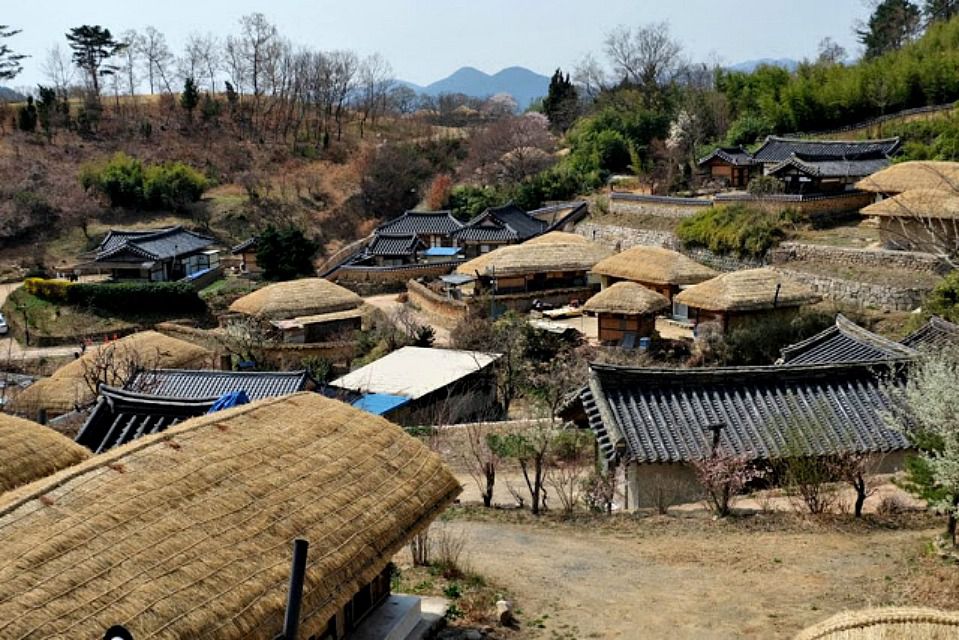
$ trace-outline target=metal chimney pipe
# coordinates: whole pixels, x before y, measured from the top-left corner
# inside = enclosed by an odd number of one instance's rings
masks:
[[[294,540],[292,565],[289,585],[289,589],[282,636],[283,640],[296,640],[298,632],[300,614],[308,548],[309,544],[305,539],[298,538]]]

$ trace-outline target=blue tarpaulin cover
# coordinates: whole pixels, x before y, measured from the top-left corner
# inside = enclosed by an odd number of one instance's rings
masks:
[[[443,256],[444,257],[454,256],[461,252],[463,248],[457,247],[431,247],[423,251],[422,255],[426,256],[435,257]]]
[[[386,394],[367,394],[354,401],[351,406],[376,415],[382,415],[409,402],[409,398],[402,396]]]
[[[241,390],[227,393],[221,396],[210,408],[207,413],[210,414],[226,409],[242,405],[248,404],[250,401],[245,391]]]

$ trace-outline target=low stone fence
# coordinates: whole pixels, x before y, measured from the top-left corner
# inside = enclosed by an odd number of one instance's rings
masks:
[[[424,277],[434,278],[451,272],[462,262],[456,261],[438,263],[405,265],[386,267],[348,265],[340,267],[326,277],[332,281],[344,287],[355,291],[361,295],[371,295],[400,292],[404,290],[408,281]]]
[[[825,299],[847,304],[857,304],[864,307],[892,311],[910,311],[920,306],[924,297],[928,293],[928,289],[920,288],[904,288],[847,280],[778,266],[774,269],[794,280],[805,284],[813,289]]]
[[[795,261],[812,260],[844,266],[860,266],[904,270],[940,275],[944,275],[950,271],[949,266],[937,257],[928,253],[875,249],[861,249],[792,242],[787,242],[770,251],[770,262],[775,265],[786,265]]]
[[[609,196],[611,212],[622,215],[643,215],[667,218],[686,218],[715,206],[741,204],[772,212],[779,212],[789,209],[797,212],[812,222],[827,218],[833,220],[842,215],[853,215],[874,200],[874,195],[868,192],[853,191],[831,194],[774,194],[758,197],[742,192],[717,194],[712,199],[671,197],[614,192]]]
[[[668,231],[637,229],[627,227],[611,225],[603,225],[587,222],[582,222],[574,228],[575,233],[614,251],[621,251],[636,246],[658,246],[676,250],[680,249],[681,244],[675,234]]]
[[[689,217],[714,204],[708,199],[691,198],[612,192],[609,197],[611,212],[619,214],[629,214],[648,215],[673,218],[682,218]]]
[[[470,314],[470,308],[466,302],[449,298],[433,291],[421,283],[411,279],[406,285],[408,298],[408,302],[429,315],[434,322],[440,326],[448,329],[452,329]]]

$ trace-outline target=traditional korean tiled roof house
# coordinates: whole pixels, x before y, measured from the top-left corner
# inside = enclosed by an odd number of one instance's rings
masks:
[[[299,620],[300,636],[340,640],[357,631],[365,618],[390,596],[391,558],[453,501],[462,488],[435,453],[392,423],[317,394],[305,393],[258,402],[196,418],[94,457],[0,497],[0,634],[4,637],[102,638],[107,627],[122,623],[134,638],[274,638],[282,631],[290,573],[291,542],[297,538],[309,541]]]
[[[495,364],[500,358],[499,354],[470,351],[411,347],[402,348],[333,381],[326,390],[327,394],[344,400],[403,425],[450,424],[477,419],[490,419],[496,417],[498,412],[495,384]]]
[[[584,201],[571,201],[551,204],[528,212],[529,215],[538,220],[545,222],[549,231],[563,231],[572,232],[576,224],[588,216],[589,212],[588,203]]]
[[[536,218],[510,202],[503,206],[487,209],[466,223],[452,234],[454,242],[457,246],[463,247],[466,258],[473,258],[491,251],[501,246],[520,243],[545,232],[549,225],[544,221]]]
[[[231,248],[231,254],[240,256],[241,261],[240,268],[240,272],[252,275],[258,275],[262,274],[263,270],[258,264],[257,259],[257,244],[258,238],[253,236]]]
[[[218,266],[218,252],[210,249],[215,243],[213,238],[192,232],[180,226],[140,231],[110,230],[98,246],[92,266],[110,271],[114,279],[142,279],[154,281],[168,281],[180,279],[200,271]]]
[[[396,235],[381,233],[377,233],[371,242],[366,248],[364,254],[361,259],[368,261],[377,266],[395,266],[415,263],[421,253],[427,250],[427,245],[414,234],[402,235]]]
[[[822,298],[811,289],[769,268],[734,271],[689,287],[676,295],[674,301],[687,306],[689,318],[698,325],[712,325],[724,332],[758,318],[778,317],[787,319],[798,312],[802,306],[819,302]]]
[[[598,323],[598,338],[602,344],[622,346],[626,348],[636,348],[639,338],[652,337],[656,332],[655,323],[657,315],[669,309],[671,304],[664,296],[633,282],[624,281],[616,283],[602,290],[587,301],[583,308],[586,312],[596,315]]]
[[[0,494],[42,478],[87,459],[90,455],[89,451],[52,429],[33,422],[5,414],[0,415]]]
[[[959,326],[934,315],[920,328],[903,339],[901,344],[922,352],[939,350],[959,346]]]
[[[416,236],[426,247],[453,246],[452,237],[453,232],[462,227],[462,223],[455,219],[449,211],[408,211],[400,216],[382,224],[375,230],[374,235],[403,236]]]
[[[746,188],[751,179],[762,173],[762,165],[754,159],[752,155],[742,147],[718,147],[709,154],[699,160],[698,164],[701,169],[708,170],[709,176],[713,179],[723,181],[733,188],[742,189]]]
[[[719,275],[716,271],[691,259],[680,253],[663,247],[643,246],[635,246],[600,261],[593,267],[592,272],[600,276],[602,285],[606,287],[621,281],[635,282],[664,296],[670,301],[683,288],[709,280]]]
[[[907,345],[893,341],[861,327],[840,314],[836,318],[834,325],[807,339],[782,349],[780,363],[791,366],[817,364],[906,361],[919,357],[919,352]]]
[[[846,452],[872,455],[881,460],[880,468],[887,471],[898,469],[911,445],[903,434],[889,427],[883,416],[891,407],[883,376],[896,376],[896,370],[877,363],[854,364],[680,369],[642,369],[592,364],[587,387],[564,410],[565,417],[595,432],[602,464],[625,471],[627,509],[652,506],[657,488],[667,483],[681,492],[681,499],[696,500],[700,494],[691,463],[717,451],[744,456],[760,464],[794,455],[822,456]]]

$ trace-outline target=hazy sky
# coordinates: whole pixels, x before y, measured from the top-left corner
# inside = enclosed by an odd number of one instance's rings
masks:
[[[390,60],[399,78],[423,84],[442,78],[465,64],[490,72],[518,64],[548,75],[557,66],[569,66],[588,51],[600,52],[604,33],[618,24],[636,25],[666,20],[692,59],[733,63],[756,58],[800,58],[815,55],[817,43],[829,35],[853,53],[856,47],[852,23],[867,16],[862,0],[738,0],[730,3],[711,0],[406,0],[190,0],[95,0],[48,0],[44,2],[4,0],[0,21],[24,30],[7,43],[17,51],[34,56],[25,62],[25,72],[10,84],[21,87],[43,81],[40,66],[46,50],[54,43],[64,43],[63,35],[70,26],[100,23],[115,32],[152,25],[164,33],[177,54],[187,34],[193,31],[223,35],[236,31],[239,16],[256,11],[264,12],[292,42],[324,49],[350,48],[364,54],[378,50]]]

